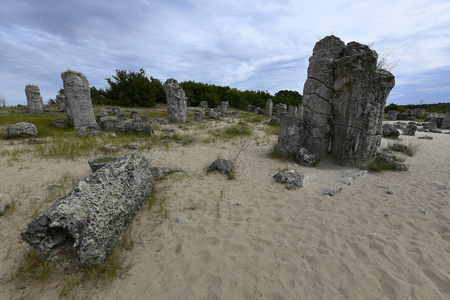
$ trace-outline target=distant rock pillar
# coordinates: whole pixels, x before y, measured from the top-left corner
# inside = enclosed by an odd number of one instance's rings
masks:
[[[171,79],[167,79],[163,86],[166,94],[167,101],[168,121],[174,123],[184,123],[186,120],[187,101],[186,99],[184,90],[180,87],[178,82],[174,79],[170,78]]]
[[[34,85],[27,85],[25,89],[25,93],[27,98],[27,104],[29,113],[43,113],[44,111],[44,106],[40,92],[39,87]]]
[[[227,114],[229,105],[229,103],[224,101],[222,102],[221,103],[221,114],[223,115]]]
[[[83,74],[72,71],[67,71],[60,74],[63,81],[64,91],[66,98],[66,103],[65,112],[69,121],[72,120],[75,128],[88,127],[96,127],[98,126],[96,122],[93,110],[90,93],[89,82]]]
[[[293,106],[289,105],[288,108],[288,113],[289,115],[293,115]]]
[[[293,115],[298,115],[298,107],[297,106],[293,106]]]
[[[267,116],[271,117],[273,112],[273,102],[271,98],[268,98],[266,102],[266,116]]]
[[[64,112],[65,108],[66,97],[63,95],[57,95],[56,97],[56,101],[59,113],[60,112]]]

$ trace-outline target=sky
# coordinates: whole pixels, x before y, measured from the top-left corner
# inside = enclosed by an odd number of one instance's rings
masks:
[[[295,90],[303,94],[303,86],[307,77],[308,60],[317,41],[331,33],[347,43],[353,41],[372,46],[382,58],[383,54],[394,67],[391,71],[396,76],[396,83],[386,103],[410,104],[450,102],[450,0],[360,0],[356,1],[294,0],[167,0],[0,0],[0,96],[5,97],[7,106],[26,105],[25,86],[31,84],[39,86],[44,103],[53,98],[63,86],[60,74],[69,69],[83,73],[95,88],[108,88],[105,78],[111,78],[119,70],[139,71],[142,67],[147,74],[162,81],[174,77],[178,82],[190,80],[245,90],[267,91],[273,94],[280,90]]]

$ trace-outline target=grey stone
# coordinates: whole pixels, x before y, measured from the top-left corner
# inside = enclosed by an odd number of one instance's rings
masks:
[[[293,106],[293,115],[298,115],[298,107],[297,106]]]
[[[278,137],[277,147],[277,151],[282,157],[287,158],[295,158],[298,152],[302,147],[304,136],[304,128],[303,121],[300,117],[291,115],[285,115],[281,117],[280,126]]]
[[[413,124],[408,124],[403,131],[403,135],[407,135],[414,136],[417,129],[417,126]]]
[[[294,114],[293,111],[293,106],[289,105],[288,108],[288,114],[293,115]]]
[[[405,164],[401,162],[399,162],[395,160],[395,156],[393,155],[392,154],[379,152],[378,154],[377,152],[377,159],[393,165],[394,166],[394,170],[399,171],[407,171],[407,168]]]
[[[200,111],[196,111],[194,117],[195,120],[201,120],[203,116],[202,112]]]
[[[147,158],[143,155],[136,153],[128,153],[77,183],[71,192],[63,198],[59,198],[51,207],[40,212],[36,218],[31,221],[21,234],[23,240],[30,244],[42,258],[50,259],[55,256],[61,251],[72,253],[77,256],[78,263],[86,266],[102,265],[106,260],[128,227],[131,221],[143,204],[154,183]]]
[[[139,117],[139,112],[137,111],[131,111],[130,114],[130,119],[132,119],[134,121],[138,121]]]
[[[38,131],[35,125],[32,124],[27,122],[20,122],[11,125],[7,128],[4,134],[3,139],[24,138],[37,137],[38,135]]]
[[[280,118],[287,113],[287,105],[285,104],[280,103],[276,105],[275,106],[276,111],[277,115],[277,116],[281,117]]]
[[[97,136],[102,135],[105,133],[102,131],[94,129],[98,127],[80,127],[78,131],[77,130],[77,135],[81,137],[84,136],[88,135],[91,136]]]
[[[80,73],[71,71],[67,71],[60,74],[63,81],[65,95],[66,97],[66,107],[65,112],[69,121],[73,121],[74,127],[78,128],[90,126],[97,126],[92,106],[89,83],[85,76]]]
[[[413,116],[421,118],[422,117],[423,117],[426,112],[427,111],[423,108],[415,108],[412,113],[413,115]]]
[[[278,118],[272,118],[269,122],[270,125],[280,125],[280,119]]]
[[[141,122],[147,122],[148,121],[148,117],[146,116],[141,116],[140,119]]]
[[[433,138],[433,137],[426,135],[425,136],[421,136],[417,138],[419,139],[423,139],[432,140]]]
[[[442,119],[441,128],[442,129],[450,129],[450,111],[446,113],[445,113]]]
[[[121,113],[121,111],[120,107],[114,107],[111,109],[114,115],[117,115]]]
[[[61,119],[55,119],[52,123],[52,127],[64,128],[68,128],[70,125],[70,124],[67,120]]]
[[[28,142],[30,145],[41,144],[44,142],[42,139],[38,139],[32,138],[28,140]]]
[[[218,119],[219,117],[219,116],[218,112],[212,111],[212,110],[210,111],[206,111],[205,113],[205,117],[207,117],[211,119]]]
[[[405,152],[407,150],[407,146],[403,144],[395,143],[390,146],[390,148],[391,150],[401,152]]]
[[[329,188],[324,188],[322,191],[324,195],[328,195],[332,196],[332,197],[338,193],[342,190],[342,187],[340,185],[336,185],[336,186]]]
[[[437,129],[437,123],[433,122],[427,122],[422,124],[423,128],[429,130],[433,130]]]
[[[295,190],[299,188],[303,187],[303,185],[304,175],[295,171],[281,171],[279,172],[273,176],[273,179],[278,182],[285,184],[286,189],[291,190]]]
[[[232,164],[230,161],[226,159],[221,158],[216,160],[207,168],[208,173],[214,171],[214,170],[218,170],[221,174],[227,175],[231,175],[230,174],[232,170]]]
[[[56,95],[56,101],[59,113],[60,112],[64,112],[65,110],[66,97],[63,95]]]
[[[186,99],[184,90],[180,87],[178,82],[174,79],[171,78],[166,81],[163,86],[166,94],[167,101],[168,121],[172,123],[184,123],[186,120],[187,101]]]
[[[129,144],[126,146],[130,149],[135,150],[139,148],[139,145],[137,144]]]
[[[266,102],[266,116],[267,116],[271,117],[273,112],[273,100],[270,98],[268,98]]]
[[[117,156],[99,155],[101,156],[97,156],[88,160],[88,163],[91,169],[92,173],[94,173],[98,170],[103,167],[107,164],[116,160],[117,160]]]
[[[308,167],[316,166],[320,161],[320,157],[316,154],[311,153],[305,148],[300,148],[300,149],[296,154],[296,161],[297,161],[299,165],[310,166]]]
[[[437,128],[441,128],[443,120],[443,117],[432,115],[434,116],[428,116],[425,118],[425,122],[436,123],[437,127]]]
[[[0,216],[3,216],[7,211],[10,207],[10,205],[8,204],[0,204]]]
[[[151,172],[154,180],[158,180],[163,178],[166,176],[176,172],[183,172],[185,171],[181,168],[177,168],[159,167],[151,167]]]
[[[299,105],[298,108],[298,115],[301,117],[303,117],[304,112],[304,108],[303,105]]]
[[[221,105],[220,107],[222,116],[223,115],[224,115],[228,113],[228,111],[229,103],[225,101],[224,101],[220,103],[222,104]]]
[[[208,108],[208,101],[200,101],[199,106],[199,107],[204,108]]]
[[[27,99],[28,112],[31,113],[43,113],[44,111],[44,106],[40,92],[39,87],[34,85],[27,85],[25,88],[25,92]]]
[[[99,149],[105,152],[118,152],[120,149],[118,147],[106,145],[103,145],[99,147]]]
[[[400,133],[394,125],[390,124],[383,124],[382,127],[382,136],[385,137],[397,137],[401,134]]]
[[[369,173],[365,170],[354,170],[352,171],[347,171],[343,173],[343,176],[344,178],[353,179],[364,176],[365,175]]]
[[[96,114],[96,119],[97,123],[100,123],[101,119],[108,116],[108,113],[106,112],[100,112]]]
[[[125,114],[123,113],[119,113],[117,116],[118,119],[121,120],[125,120],[126,118]]]
[[[119,123],[119,119],[115,117],[107,116],[109,117],[104,117],[100,118],[99,124],[101,129],[104,130],[114,130],[117,126]]]
[[[249,104],[248,103],[247,110],[249,112],[253,112],[254,110],[254,109],[253,105]]]
[[[375,159],[376,151],[381,142],[383,111],[388,96],[395,83],[394,76],[390,73],[382,69],[377,69],[377,53],[367,46],[354,42],[346,44],[334,36],[329,36],[316,43],[313,52],[308,69],[308,77],[304,85],[303,98],[304,111],[302,119],[303,123],[297,149],[306,148],[310,153],[317,154],[321,159],[328,153],[331,145],[331,155],[338,165],[353,164],[364,169]],[[286,134],[280,127],[279,136]]]
[[[387,120],[392,121],[398,120],[397,119],[399,113],[398,111],[390,110],[387,113]]]
[[[123,122],[116,126],[115,132],[120,133],[130,133],[137,134],[148,135],[152,136],[155,132],[151,124],[149,123],[145,123],[127,122]]]

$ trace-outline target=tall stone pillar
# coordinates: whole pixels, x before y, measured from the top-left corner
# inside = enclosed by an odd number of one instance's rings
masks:
[[[273,102],[271,98],[268,98],[266,102],[266,116],[272,117],[270,116],[272,116],[273,108]]]
[[[163,86],[166,94],[167,100],[168,121],[174,123],[184,123],[186,120],[187,101],[186,99],[184,90],[180,87],[178,82],[174,79],[170,78],[171,79],[167,79]]]
[[[66,101],[65,112],[68,120],[73,122],[75,128],[86,127],[97,127],[92,105],[90,92],[89,83],[85,76],[81,73],[72,71],[67,71],[60,74],[63,81],[64,90],[66,97]]]
[[[34,85],[27,85],[25,89],[25,93],[27,98],[27,104],[29,113],[43,113],[44,111],[44,106],[40,92],[39,87]]]

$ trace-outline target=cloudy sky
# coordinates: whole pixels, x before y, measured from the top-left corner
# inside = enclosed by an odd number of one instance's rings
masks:
[[[388,99],[388,103],[408,104],[450,102],[450,0],[359,0],[355,1],[295,0],[104,0],[0,0],[0,94],[6,98],[7,105],[27,104],[24,89],[27,84],[38,85],[45,104],[62,86],[61,73],[69,69],[81,72],[89,79],[90,85],[99,88],[107,87],[105,79],[114,75],[116,69],[137,71],[143,67],[147,74],[164,81],[171,77],[180,81],[191,80],[246,90],[263,90],[273,94],[282,89],[296,90],[302,93],[307,73],[308,61],[315,43],[322,37],[333,34],[339,37],[345,42],[355,41],[365,44],[372,44],[379,54],[387,53],[391,62],[398,65],[391,71],[396,77],[396,84]]]

